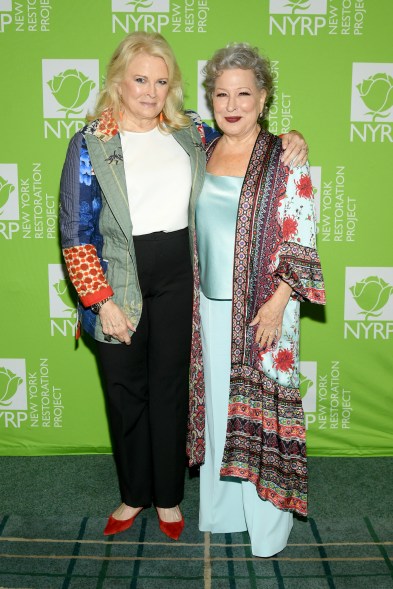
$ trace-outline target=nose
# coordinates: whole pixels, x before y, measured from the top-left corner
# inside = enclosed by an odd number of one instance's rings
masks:
[[[156,94],[156,90],[154,82],[150,82],[147,89],[147,94],[152,98],[154,98]]]
[[[236,98],[235,96],[228,96],[227,106],[227,110],[228,112],[232,112],[236,110],[237,109]]]

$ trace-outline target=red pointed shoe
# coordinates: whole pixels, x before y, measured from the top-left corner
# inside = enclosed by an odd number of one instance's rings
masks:
[[[110,514],[108,521],[104,530],[104,535],[112,535],[126,530],[132,526],[136,517],[140,513],[139,511],[136,515],[131,518],[124,520],[120,520],[116,519]]]
[[[185,523],[183,515],[181,521],[171,522],[165,522],[158,517],[160,530],[170,538],[174,540],[178,540],[184,528]]]

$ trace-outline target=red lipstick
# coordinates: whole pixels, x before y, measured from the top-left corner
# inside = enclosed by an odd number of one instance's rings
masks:
[[[242,118],[240,117],[225,117],[225,120],[230,123],[234,123],[239,121]]]

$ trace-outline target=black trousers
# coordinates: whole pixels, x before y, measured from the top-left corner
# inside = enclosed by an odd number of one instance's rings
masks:
[[[98,355],[104,378],[109,421],[122,501],[131,506],[148,506],[152,503],[159,507],[172,507],[182,502],[184,490],[185,457],[188,405],[188,384],[191,338],[192,304],[192,271],[188,235],[188,229],[167,233],[161,232],[134,237],[139,280],[143,298],[143,307],[141,319],[136,331],[132,336],[130,346],[97,342]]]

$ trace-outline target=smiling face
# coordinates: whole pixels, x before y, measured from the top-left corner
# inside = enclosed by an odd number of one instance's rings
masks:
[[[241,138],[246,137],[253,133],[258,129],[257,120],[263,109],[266,97],[266,91],[257,89],[255,74],[252,70],[234,69],[226,69],[217,78],[215,82],[215,87],[212,99],[215,119],[220,128],[225,135]]]
[[[122,107],[124,108],[122,126],[126,130],[137,131],[143,129],[147,130],[153,128],[158,123],[158,117],[164,106],[169,90],[168,81],[169,75],[167,66],[163,58],[149,55],[145,53],[140,53],[129,62],[123,81],[118,86],[118,90],[121,97]]]

